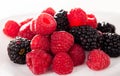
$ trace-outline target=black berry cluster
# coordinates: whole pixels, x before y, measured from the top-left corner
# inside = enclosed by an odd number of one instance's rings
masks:
[[[67,11],[66,11],[62,9],[61,11],[60,9],[60,11],[56,13],[54,17],[57,23],[57,30],[60,31],[65,30],[63,31],[68,31],[69,29],[69,24],[67,16]]]
[[[85,26],[73,27],[71,28],[69,32],[74,36],[75,40],[75,42],[80,44],[84,49],[89,51],[95,49],[99,48],[100,46],[100,38],[101,36],[99,32],[95,29],[94,30],[91,26],[83,25]]]
[[[98,23],[97,30],[101,31],[103,33],[107,33],[107,32],[111,33],[115,33],[115,26],[112,24],[105,22],[101,22],[103,23]]]
[[[25,64],[26,62],[26,54],[31,51],[30,44],[30,40],[24,39],[26,38],[16,37],[17,38],[9,42],[11,43],[8,44],[7,51],[8,49],[8,53],[10,60],[14,62],[15,63],[21,64]]]
[[[104,33],[102,37],[101,49],[111,57],[116,57],[120,56],[120,35],[113,33]]]

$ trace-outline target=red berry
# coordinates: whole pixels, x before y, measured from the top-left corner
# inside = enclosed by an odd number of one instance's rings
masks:
[[[3,32],[8,36],[13,38],[17,36],[19,31],[20,27],[18,23],[12,20],[10,20],[5,23],[5,27],[3,28]]]
[[[31,44],[31,49],[41,49],[47,51],[51,50],[50,49],[50,43],[48,37],[43,36],[39,35],[35,35],[31,41],[30,46]]]
[[[97,20],[95,16],[96,15],[91,14],[87,14],[87,23],[85,24],[92,26],[90,27],[96,28],[97,26]]]
[[[69,53],[71,58],[72,58],[74,65],[75,66],[83,64],[85,60],[85,50],[83,50],[83,49],[80,45],[76,44],[74,44],[70,50],[70,52]]]
[[[30,26],[30,30],[35,34],[36,34],[36,26],[35,28],[36,24],[36,20],[32,20],[32,22]]]
[[[105,53],[101,50],[96,49],[92,51],[88,54],[87,65],[90,69],[98,71],[99,70],[101,70],[107,68],[110,64],[110,57]]]
[[[25,21],[20,22],[20,26],[21,26],[28,23],[29,22],[34,18],[28,18],[24,20]]]
[[[34,51],[32,50],[31,52],[27,53],[26,57],[26,61],[27,65],[32,72],[37,75],[40,74],[42,74],[46,72],[50,66],[51,65],[52,57],[44,51],[42,50],[37,51],[39,50],[36,51],[35,49]]]
[[[73,70],[73,65],[74,67],[73,62],[72,60],[68,54],[64,52],[59,52],[61,53],[56,54],[55,58],[54,56],[52,67],[53,71],[57,73],[58,74],[68,74],[72,72]]]
[[[56,13],[54,9],[50,7],[46,8],[48,9],[42,11],[42,13],[47,13],[53,16],[54,16],[55,12]]]
[[[32,24],[28,23],[26,24],[24,24],[20,29],[18,33],[18,36],[29,39],[30,41],[35,35],[30,29],[30,25]]]
[[[76,9],[71,9],[70,13],[68,15],[68,19],[71,27],[76,26],[85,25],[87,21],[87,19],[86,12],[84,11],[80,8],[74,8]]]
[[[56,27],[57,25],[55,20],[54,17],[46,13],[42,13],[41,15],[40,13],[40,17],[39,15],[36,21],[36,24],[31,28],[35,28],[34,29],[37,34],[45,35],[52,34],[56,29]]]
[[[51,51],[55,54],[61,52],[68,52],[71,47],[74,43],[74,37],[69,33],[65,31],[58,31],[54,32],[51,36]]]

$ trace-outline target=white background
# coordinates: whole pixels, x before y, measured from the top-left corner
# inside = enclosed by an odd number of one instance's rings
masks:
[[[97,11],[112,12],[116,12],[120,13],[120,0],[0,0],[0,20],[2,19],[10,16],[22,14],[29,13],[39,12],[44,9],[50,6],[54,8],[55,9],[61,9],[61,8],[65,9],[77,7],[80,7],[85,10],[93,11]]]

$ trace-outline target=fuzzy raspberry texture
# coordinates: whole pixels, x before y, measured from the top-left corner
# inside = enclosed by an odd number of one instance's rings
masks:
[[[87,23],[86,24],[94,28],[98,27],[97,26],[97,20],[95,16],[96,15],[91,14],[87,14]]]
[[[28,23],[34,19],[32,18],[28,18],[24,20],[25,21],[20,22],[20,26],[24,26],[23,25]]]
[[[9,20],[5,23],[5,27],[3,29],[4,34],[10,37],[15,38],[18,34],[20,27],[18,23],[13,20]]]
[[[50,42],[48,38],[49,37],[39,35],[35,35],[31,41],[30,45],[31,47],[31,49],[41,49],[46,51],[47,53],[50,49]]]
[[[74,39],[73,35],[65,31],[58,31],[54,32],[51,36],[51,50],[53,54],[56,54],[60,52],[68,52],[70,48],[71,48],[74,43]]]
[[[35,22],[37,22],[33,24],[35,25],[32,25],[31,29],[33,29],[31,30],[37,34],[46,35],[52,34],[56,29],[57,24],[53,16],[50,15],[46,13],[41,13],[38,17]]]
[[[54,16],[55,12],[56,13],[54,9],[52,7],[48,7],[47,9],[42,11],[42,13],[47,13],[53,16]]]
[[[72,72],[73,70],[73,66],[74,68],[73,62],[71,58],[68,54],[64,52],[59,52],[61,53],[56,54],[53,60],[52,68],[55,73],[56,71],[56,73],[61,75],[62,74],[68,74]]]
[[[96,71],[101,70],[107,68],[110,64],[110,57],[105,53],[101,50],[96,49],[92,51],[90,51],[90,54],[89,52],[88,57],[87,62],[86,62],[88,67],[91,69]]]
[[[72,8],[68,15],[68,19],[71,27],[75,26],[86,25],[87,20],[87,16],[85,11],[80,8],[74,8],[73,10]]]
[[[50,66],[52,61],[52,57],[47,53],[43,50],[38,50],[40,51],[36,50],[38,51],[35,50],[30,51],[32,52],[27,53],[26,57],[26,61],[27,65],[29,68],[33,73],[34,74],[38,75],[41,74],[45,73],[48,69]]]
[[[31,23],[27,23],[27,24],[22,25],[18,33],[18,36],[29,39],[30,41],[35,35],[30,29],[30,27]]]
[[[73,61],[74,65],[75,66],[83,64],[85,60],[85,50],[83,50],[83,49],[80,45],[76,44],[74,44],[70,50],[69,54]]]

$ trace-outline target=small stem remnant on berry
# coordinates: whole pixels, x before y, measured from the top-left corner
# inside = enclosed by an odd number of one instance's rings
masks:
[[[23,50],[22,48],[19,52],[19,55],[23,55],[25,51],[24,47]]]

